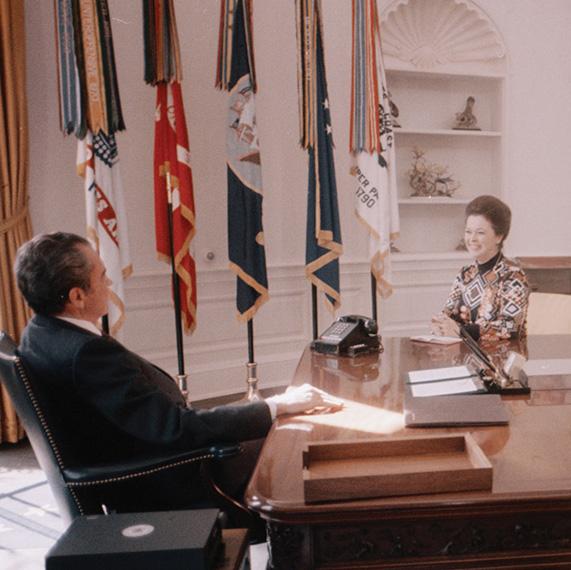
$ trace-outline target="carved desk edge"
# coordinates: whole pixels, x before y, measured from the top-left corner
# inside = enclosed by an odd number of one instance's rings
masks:
[[[267,524],[270,549],[270,569],[300,569],[344,565],[351,567],[374,563],[376,567],[396,568],[401,563],[408,568],[415,560],[419,562],[418,568],[435,568],[450,568],[452,562],[458,569],[463,558],[476,556],[480,559],[529,560],[539,556],[563,563],[571,563],[571,519],[569,509],[554,509],[549,512],[532,512],[528,511],[489,514],[485,516],[454,516],[448,517],[428,516],[399,521],[393,520],[362,521],[351,524],[347,522],[308,526],[282,524],[272,521]],[[519,568],[531,566],[517,564]]]

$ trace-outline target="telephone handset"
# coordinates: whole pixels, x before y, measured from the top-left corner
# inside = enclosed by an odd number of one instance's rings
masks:
[[[328,354],[345,355],[354,356],[361,353],[379,352],[383,350],[378,332],[377,322],[373,319],[358,315],[347,315],[341,317],[337,320],[329,327],[315,340],[311,344],[312,349],[318,352]]]

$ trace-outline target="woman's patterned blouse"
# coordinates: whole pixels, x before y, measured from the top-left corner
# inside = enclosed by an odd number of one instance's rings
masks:
[[[490,269],[488,264],[484,264],[484,269],[475,262],[463,267],[454,281],[443,312],[459,323],[478,326],[480,337],[484,340],[507,339],[525,335],[525,330],[529,293],[529,287],[526,275],[517,264],[500,254],[494,265]],[[468,308],[464,315],[469,315],[468,320],[461,316],[461,306]]]

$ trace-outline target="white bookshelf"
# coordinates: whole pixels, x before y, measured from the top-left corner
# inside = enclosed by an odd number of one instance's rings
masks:
[[[439,14],[423,0],[395,0],[383,13],[381,22],[387,84],[399,112],[398,120],[400,127],[394,128],[401,230],[396,245],[404,253],[436,256],[448,252],[453,253],[463,235],[464,209],[471,199],[484,193],[502,197],[505,180],[504,168],[505,126],[505,47],[492,21],[473,3],[441,0]],[[425,161],[447,167],[448,174],[462,185],[451,197],[417,197],[410,186],[408,173],[412,167],[414,148],[423,149]],[[468,96],[475,97],[474,111],[480,130],[454,130],[456,113],[464,111]],[[461,12],[466,39],[455,29],[446,30],[446,25]],[[434,29],[439,29],[438,40],[434,36]]]

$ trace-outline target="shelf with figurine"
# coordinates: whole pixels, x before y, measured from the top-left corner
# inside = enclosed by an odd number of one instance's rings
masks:
[[[395,118],[396,173],[400,214],[400,234],[395,244],[401,252],[399,256],[420,256],[424,260],[432,259],[441,265],[441,256],[463,255],[457,248],[463,234],[465,205],[478,195],[489,194],[501,197],[505,186],[506,118],[507,49],[495,24],[473,1],[441,0],[437,6],[423,0],[388,0],[381,14],[381,35],[387,83],[392,101],[391,112]]]

